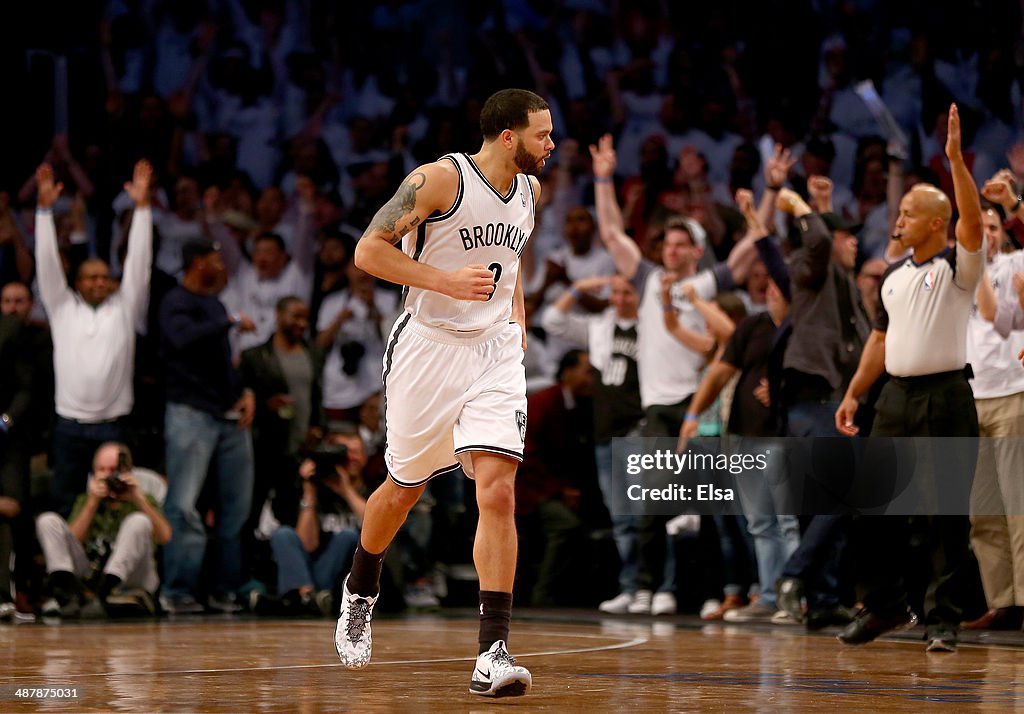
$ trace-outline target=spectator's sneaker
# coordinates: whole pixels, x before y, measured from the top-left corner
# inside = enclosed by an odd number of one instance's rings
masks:
[[[80,616],[83,619],[101,619],[107,617],[107,613],[102,600],[98,597],[89,597],[81,603]]]
[[[739,595],[734,594],[732,595],[727,595],[722,602],[717,604],[714,608],[710,608],[706,611],[702,607],[701,614],[701,618],[705,620],[721,620],[727,612],[744,607],[747,603],[746,599]],[[708,603],[705,603],[706,608]]]
[[[803,597],[803,582],[797,578],[785,577],[778,580],[776,588],[778,608],[788,613],[798,622],[804,622]]]
[[[14,620],[17,610],[15,604],[8,600],[0,600],[0,621],[6,622],[10,622]]]
[[[57,598],[52,597],[46,600],[41,607],[41,614],[43,618],[64,619],[75,619],[82,616],[82,606],[78,596],[72,598],[62,605]]]
[[[61,607],[56,598],[51,597],[43,602],[41,608],[40,613],[43,618],[61,618]]]
[[[704,620],[709,619],[711,615],[718,611],[721,607],[723,603],[719,600],[714,598],[709,598],[703,603],[699,612],[699,617]]]
[[[478,656],[471,680],[470,693],[485,696],[500,697],[525,695],[533,684],[530,672],[525,668],[516,664],[516,660],[508,654],[504,640],[497,640],[488,651]]]
[[[611,599],[601,602],[598,608],[601,612],[612,614],[624,614],[628,612],[628,608],[634,602],[634,594],[624,592]]]
[[[649,590],[639,590],[635,593],[633,601],[627,608],[627,612],[631,614],[650,614],[652,605],[653,593]]]
[[[669,592],[658,592],[653,595],[651,607],[651,615],[657,615],[676,614],[677,610],[677,602],[673,593]]]
[[[156,614],[156,604],[151,594],[142,588],[134,588],[118,587],[107,597],[105,602],[108,612],[112,616],[133,617],[149,617]]]
[[[214,612],[226,614],[234,614],[240,612],[243,608],[233,593],[210,595],[207,600],[207,608]]]
[[[199,614],[204,612],[204,606],[189,594],[168,596],[162,594],[159,598],[160,605],[169,615],[178,615]]]
[[[801,624],[800,621],[793,617],[789,612],[779,609],[771,616],[771,623],[777,625],[797,625]]]
[[[754,623],[759,622],[766,623],[770,623],[776,612],[776,608],[759,600],[749,605],[724,612],[723,620],[727,622],[742,623]]]
[[[333,597],[330,590],[321,590],[315,592],[312,598],[316,608],[317,613],[322,617],[328,617],[332,615],[334,609],[333,604]]]
[[[340,615],[336,626],[335,641],[336,649],[343,666],[352,669],[364,668],[370,660],[372,648],[371,623],[373,608],[377,598],[350,593],[347,586],[348,575],[344,581]]]
[[[905,611],[894,615],[884,616],[877,615],[864,608],[858,611],[855,617],[836,637],[843,643],[850,645],[865,644],[888,632],[910,629],[917,623],[917,616],[908,606]]]
[[[427,609],[440,607],[440,602],[434,593],[430,585],[423,583],[415,583],[406,587],[404,594],[404,599],[407,607],[418,609]]]
[[[288,614],[284,603],[281,598],[265,593],[253,590],[249,596],[249,608],[252,613],[259,616],[284,616]]]

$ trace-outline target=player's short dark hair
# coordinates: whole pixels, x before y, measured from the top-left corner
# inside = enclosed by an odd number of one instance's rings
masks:
[[[547,102],[540,96],[530,91],[521,89],[507,89],[496,92],[487,99],[480,113],[480,130],[485,141],[495,140],[504,129],[516,131],[523,129],[529,125],[529,114],[550,109]]]

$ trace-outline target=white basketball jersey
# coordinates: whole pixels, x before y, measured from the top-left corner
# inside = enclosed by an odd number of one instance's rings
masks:
[[[529,178],[524,173],[516,175],[507,194],[503,196],[490,184],[468,154],[446,154],[441,160],[451,160],[459,171],[459,188],[453,206],[444,213],[429,218],[415,230],[403,237],[403,250],[415,260],[447,272],[453,272],[466,265],[477,264],[486,266],[494,274],[495,290],[488,302],[456,300],[437,292],[407,287],[404,292],[404,309],[419,321],[438,328],[456,331],[477,331],[510,319],[520,257],[533,230],[535,217],[534,191]]]

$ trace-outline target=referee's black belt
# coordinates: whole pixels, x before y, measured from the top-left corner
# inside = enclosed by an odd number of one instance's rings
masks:
[[[974,374],[971,366],[968,362],[962,369],[924,375],[901,377],[890,376],[890,381],[901,387],[910,388],[915,388],[931,386],[944,382],[966,380],[973,378]]]

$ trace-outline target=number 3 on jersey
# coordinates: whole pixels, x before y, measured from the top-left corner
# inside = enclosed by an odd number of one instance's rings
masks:
[[[496,261],[487,266],[487,268],[493,275],[494,289],[487,299],[488,301],[491,300],[496,292],[496,287],[497,283],[500,279],[502,272],[502,265]]]

